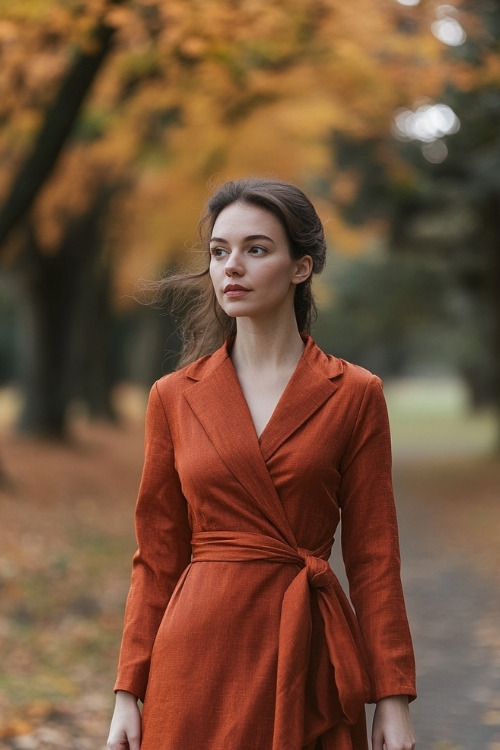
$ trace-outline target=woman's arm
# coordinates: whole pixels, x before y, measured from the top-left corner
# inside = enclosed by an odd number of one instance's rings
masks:
[[[409,710],[407,697],[398,695],[385,698],[378,701],[375,711],[372,730],[372,750],[411,750],[415,749],[415,739]]]
[[[415,697],[415,665],[400,576],[400,561],[397,524],[392,485],[391,444],[387,410],[380,380],[375,376],[366,375],[364,385],[357,380],[350,393],[348,383],[346,396],[355,411],[353,429],[340,466],[342,478],[339,498],[341,507],[342,549],[350,590],[350,595],[362,632],[369,656],[372,680],[372,701],[377,702],[390,696],[405,695],[411,699]]]
[[[156,635],[168,602],[180,576],[191,560],[191,530],[189,524],[187,505],[181,489],[179,477],[175,468],[174,448],[164,407],[157,384],[151,390],[146,417],[145,446],[145,460],[135,513],[135,520],[138,548],[134,557],[130,590],[128,594],[118,672],[115,689],[131,693],[143,701],[148,678],[151,653]]]

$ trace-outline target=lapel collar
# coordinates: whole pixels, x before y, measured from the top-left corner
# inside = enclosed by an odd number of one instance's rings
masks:
[[[251,416],[228,352],[227,344],[210,356],[197,362],[187,368],[186,375],[196,381],[184,391],[184,395],[195,415],[226,466],[238,480],[252,499],[273,524],[283,539],[296,547],[293,533],[263,458]]]
[[[261,435],[260,444],[263,457],[266,462],[283,442],[287,439],[328,400],[338,388],[336,381],[343,373],[342,361],[330,355],[324,354],[310,337],[304,337],[306,345],[302,356],[269,422]]]

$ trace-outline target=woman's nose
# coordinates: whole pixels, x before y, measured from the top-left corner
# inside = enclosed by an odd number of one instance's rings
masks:
[[[232,252],[229,256],[226,262],[225,267],[225,272],[227,276],[231,276],[234,274],[241,275],[243,272],[241,260],[236,253]]]

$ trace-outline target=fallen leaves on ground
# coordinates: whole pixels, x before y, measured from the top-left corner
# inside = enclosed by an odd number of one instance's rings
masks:
[[[134,550],[133,509],[142,461],[142,427],[139,421],[118,427],[80,424],[71,446],[38,441],[7,434],[0,442],[0,450],[9,481],[1,496],[2,524],[0,531],[0,585],[2,600],[0,620],[0,750],[40,750],[104,748],[113,699],[112,689],[131,559]]]

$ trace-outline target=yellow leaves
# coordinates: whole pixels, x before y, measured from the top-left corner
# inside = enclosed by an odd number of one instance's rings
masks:
[[[145,46],[148,47],[151,43],[150,35],[142,17],[128,5],[110,5],[105,15],[106,23],[113,27],[119,32],[118,36],[121,47],[125,47],[128,49],[136,50]]]
[[[18,40],[19,32],[17,25],[11,21],[4,19],[0,19],[0,45],[4,46],[5,45],[11,44]]]
[[[121,307],[130,304],[133,290],[140,278],[150,279],[156,277],[159,269],[166,269],[172,261],[185,262],[184,256],[188,247],[196,243],[196,226],[200,216],[201,207],[206,197],[206,185],[198,180],[197,182],[182,164],[171,168],[167,174],[158,172],[143,172],[133,199],[127,198],[127,243],[120,253],[120,262],[115,279],[115,292]]]
[[[150,46],[146,46],[135,50],[125,57],[121,59],[118,68],[122,84],[126,89],[131,83],[136,84],[140,81],[146,81],[151,77],[159,75],[160,69],[160,63],[156,50]]]
[[[60,81],[61,77],[67,66],[67,56],[62,54],[56,55],[46,51],[41,51],[37,56],[36,64],[28,68],[26,72],[25,83],[26,87],[29,91],[32,98],[36,98],[37,92],[44,91],[48,88],[53,91]]]
[[[156,198],[145,201],[144,212],[151,220],[144,229],[149,257],[177,252],[194,214],[183,209],[188,196],[192,205],[195,194],[204,199],[204,182],[214,175],[221,178],[253,173],[278,174],[294,181],[307,174],[326,175],[330,161],[328,135],[334,127],[356,135],[376,135],[388,133],[391,112],[403,100],[412,101],[426,83],[436,90],[442,84],[443,68],[429,74],[428,65],[437,63],[443,47],[429,32],[400,36],[395,29],[396,7],[394,3],[376,4],[363,0],[356,6],[333,0],[321,3],[308,0],[304,2],[251,0],[236,7],[233,2],[217,0],[174,2],[158,4],[164,24],[158,38],[159,81],[144,82],[128,108],[131,141],[140,145],[156,108],[178,108],[179,118],[165,129],[164,135],[151,154],[159,169],[168,168],[156,187]],[[346,252],[356,252],[373,235],[374,227],[368,228],[366,236],[348,229],[336,218],[335,235]],[[336,183],[334,199],[353,201],[358,182],[351,175]],[[148,59],[148,47],[136,51],[137,58],[120,63],[132,67]],[[162,219],[168,228],[165,237],[158,241]],[[175,220],[180,215],[185,216],[186,226]],[[418,58],[426,64],[415,67]]]
[[[204,57],[206,53],[208,45],[206,40],[201,37],[192,35],[182,40],[179,46],[179,52],[185,60],[197,61]]]
[[[329,148],[325,134],[329,132],[335,124],[335,109],[328,101],[311,96],[306,105],[300,97],[287,99],[257,109],[245,120],[241,122],[229,149],[229,163],[237,165],[243,171],[246,167],[251,171],[262,170],[267,173],[271,169],[279,174],[283,173],[291,180],[302,174],[323,174],[329,161]]]
[[[477,71],[477,78],[479,83],[485,86],[499,87],[500,83],[500,57],[497,52],[492,52],[485,56],[484,63],[481,70]]]
[[[333,207],[325,225],[325,230],[331,246],[338,252],[347,255],[359,255],[368,248],[372,247],[382,235],[386,227],[380,222],[374,221],[365,223],[362,227],[354,228],[343,219]]]
[[[332,186],[332,196],[335,202],[336,203],[345,206],[351,205],[355,201],[360,184],[360,175],[353,169],[345,170],[337,175]]]
[[[136,253],[141,265],[177,253],[196,222],[208,179],[259,172],[280,175],[299,183],[311,176],[327,181],[332,158],[329,136],[334,129],[356,137],[379,137],[388,134],[393,111],[424,93],[433,97],[449,78],[463,88],[474,85],[480,75],[493,84],[500,79],[499,57],[491,56],[485,68],[472,73],[466,64],[453,65],[445,47],[429,30],[436,9],[429,2],[408,9],[392,0],[356,0],[244,0],[140,0],[115,5],[107,0],[91,0],[77,4],[43,0],[0,0],[0,8],[7,8],[0,22],[0,115],[10,122],[1,135],[0,150],[8,154],[11,168],[13,144],[21,154],[70,62],[73,46],[89,44],[96,21],[103,15],[117,31],[115,47],[94,87],[81,126],[82,140],[96,122],[94,142],[79,147],[80,167],[69,158],[38,203],[39,232],[47,251],[57,246],[64,212],[54,207],[67,205],[69,213],[83,211],[102,173],[98,170],[141,172],[134,193],[134,209],[126,214],[133,228],[122,231],[120,250],[127,258],[125,274],[133,275],[131,254]],[[346,252],[355,252],[372,234],[351,233],[336,217],[330,225]],[[345,204],[354,201],[358,179],[350,173],[336,180],[331,198]],[[407,167],[392,161],[390,166],[405,182],[412,179]],[[97,167],[94,181],[89,177],[89,167]]]
[[[38,21],[50,12],[46,0],[16,0],[16,3],[9,0],[0,0],[0,15],[3,19],[7,19],[17,21],[34,20]]]
[[[133,27],[137,26],[135,13],[131,8],[124,5],[112,5],[107,9],[105,18],[108,25],[113,26],[118,29],[125,28],[129,26]]]
[[[65,153],[55,173],[38,196],[33,209],[34,230],[42,251],[49,255],[57,252],[68,228],[76,220],[88,212],[100,187],[107,185],[110,189],[119,184],[123,169],[123,161],[120,157],[119,147],[115,146],[115,153],[98,142],[95,146],[83,148],[75,148]],[[110,223],[112,218],[108,216]]]

